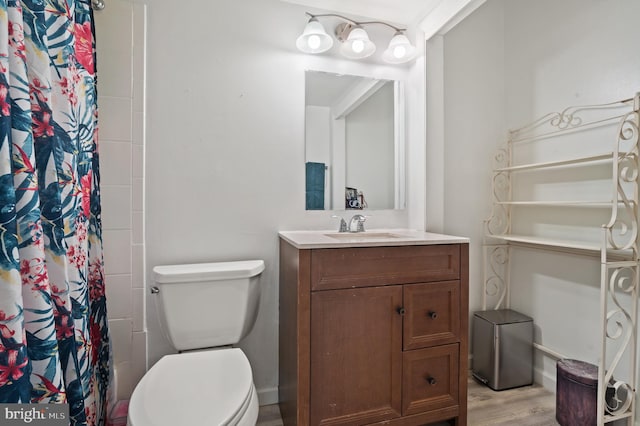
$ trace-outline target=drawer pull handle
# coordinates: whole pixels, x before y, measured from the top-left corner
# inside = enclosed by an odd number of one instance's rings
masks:
[[[428,316],[432,319],[436,320],[438,316],[437,312],[433,311],[429,311],[428,314]]]
[[[400,307],[398,308],[397,309],[397,313],[402,316],[404,316],[406,311],[404,307]]]
[[[427,381],[431,386],[432,384],[432,386],[437,384],[437,380],[433,377],[429,377],[428,376]]]

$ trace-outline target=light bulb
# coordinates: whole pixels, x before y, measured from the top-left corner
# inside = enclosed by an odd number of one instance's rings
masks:
[[[314,34],[308,37],[307,43],[310,48],[315,50],[319,48],[321,44],[321,40],[319,36]]]
[[[406,48],[403,46],[396,46],[393,51],[393,53],[394,57],[400,59],[404,57],[406,53]]]
[[[331,48],[333,44],[333,40],[326,32],[324,28],[316,18],[312,17],[305,27],[303,32],[296,40],[296,47],[301,51],[307,53],[312,53],[312,54],[325,52]]]
[[[352,44],[352,50],[356,53],[361,53],[364,49],[364,42],[361,40],[354,40]]]
[[[369,56],[374,53],[376,48],[375,44],[371,42],[365,30],[358,26],[350,30],[346,40],[342,45],[340,49],[343,55],[352,59],[361,59]]]
[[[404,63],[410,61],[414,55],[416,49],[402,31],[398,31],[391,40],[388,47],[383,54],[382,57],[385,62],[396,64]]]

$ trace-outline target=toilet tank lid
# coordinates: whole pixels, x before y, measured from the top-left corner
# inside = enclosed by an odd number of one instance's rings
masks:
[[[230,279],[249,278],[258,275],[265,269],[264,260],[248,260],[246,261],[218,262],[208,263],[165,265],[156,266],[153,268],[154,276],[155,283],[177,283],[218,280]]]

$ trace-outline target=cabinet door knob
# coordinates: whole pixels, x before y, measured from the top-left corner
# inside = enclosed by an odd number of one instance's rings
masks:
[[[397,313],[402,316],[404,315],[406,311],[404,307],[400,307],[398,308],[397,309]]]
[[[432,319],[437,319],[438,315],[437,312],[433,311],[429,311],[428,314],[428,316]]]
[[[429,384],[432,385],[432,386],[437,384],[437,380],[433,377],[429,377],[426,379]]]

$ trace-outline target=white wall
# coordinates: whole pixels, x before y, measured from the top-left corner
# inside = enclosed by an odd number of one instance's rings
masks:
[[[640,89],[640,57],[637,53],[637,18],[640,14],[640,2],[633,0],[621,0],[613,2],[569,0],[558,1],[544,0],[535,3],[519,0],[505,2],[505,53],[506,121],[509,128],[514,128],[533,118],[569,105],[610,102],[630,97]],[[599,356],[599,324],[599,264],[596,260],[534,252],[515,252],[512,277],[523,277],[513,286],[512,306],[534,317],[537,323],[536,332],[538,341],[567,356],[597,363]],[[546,382],[553,382],[555,376],[553,359],[538,357],[538,367],[544,366],[542,373]],[[544,22],[543,27],[533,22]],[[550,312],[558,313],[551,317]]]
[[[329,107],[324,107],[309,105],[306,106],[305,129],[305,162],[319,162],[331,166],[331,112]]]
[[[346,186],[355,188],[363,193],[369,208],[387,208],[394,205],[394,146],[390,142],[394,140],[394,83],[387,83],[346,116],[345,120],[346,140]]]
[[[95,12],[97,55],[99,123],[99,141],[105,274],[109,326],[115,367],[118,399],[128,399],[136,383],[146,370],[146,340],[144,304],[144,266],[143,209],[144,89],[144,28],[145,12],[144,5],[128,0],[109,0],[104,10]]]
[[[482,270],[479,248],[482,222],[489,213],[491,157],[503,140],[507,128],[515,128],[541,115],[570,105],[608,102],[630,97],[640,89],[640,57],[637,53],[637,18],[640,14],[640,2],[633,0],[608,1],[557,0],[490,0],[444,37],[445,157],[444,202],[445,231],[470,235],[472,239],[471,280],[471,311],[480,309]],[[512,308],[532,316],[536,325],[536,340],[567,356],[597,363],[599,338],[599,291],[600,269],[597,260],[536,250],[516,250],[512,260]],[[553,389],[555,377],[555,360],[538,355],[536,361],[536,379]]]
[[[434,203],[442,208],[442,214],[435,213],[427,218],[428,227],[432,227],[431,216],[442,219],[442,232],[470,237],[470,311],[479,310],[481,302],[482,274],[482,250],[483,222],[490,212],[491,200],[490,196],[492,159],[497,146],[504,141],[504,45],[502,1],[489,1],[446,35],[443,40],[444,124],[443,145],[439,150],[437,146],[438,139],[430,138],[427,142],[435,158],[429,158],[427,168],[442,169],[442,177],[436,175],[428,184],[430,194],[437,194],[442,190],[442,203],[437,197]],[[430,110],[427,119],[427,127],[432,116],[441,112]]]
[[[305,8],[273,0],[219,0],[212,2],[185,0],[178,6],[153,0],[148,3],[148,95],[146,161],[146,206],[147,277],[154,266],[162,264],[256,258],[265,260],[266,268],[262,275],[262,297],[256,327],[241,344],[252,364],[261,404],[275,402],[278,372],[277,352],[278,306],[278,230],[295,229],[338,229],[329,212],[304,211],[304,70],[311,69],[388,78],[408,74],[393,67],[333,59],[328,55],[312,56],[296,52],[295,40],[306,23]],[[147,317],[149,328],[149,361],[152,365],[164,354],[174,352],[159,330],[154,307],[150,300]],[[366,224],[371,228],[408,226],[410,215],[407,211],[374,211]],[[424,132],[410,128],[409,157],[424,145]],[[419,112],[425,96],[418,85],[408,106]],[[412,222],[420,226],[420,207],[411,200]],[[422,61],[408,71],[413,79],[423,75]],[[424,192],[424,183],[417,182],[409,188],[409,194],[420,194]],[[416,157],[410,167],[424,167]],[[414,126],[423,125],[423,118],[410,123]]]

